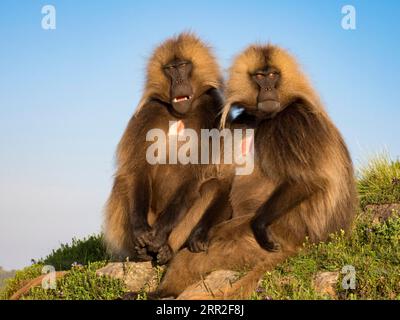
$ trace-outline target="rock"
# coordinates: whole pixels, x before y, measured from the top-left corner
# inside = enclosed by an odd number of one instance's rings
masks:
[[[237,280],[239,276],[238,272],[227,270],[218,270],[220,271],[215,271],[210,274],[203,280],[185,289],[185,291],[178,296],[177,300],[200,300],[215,299],[217,295],[218,297],[222,297],[224,293],[231,287],[231,284]]]
[[[365,211],[371,213],[372,215],[372,222],[375,223],[379,223],[384,221],[396,213],[400,213],[400,204],[396,203],[391,204],[371,205],[369,205],[365,206]]]
[[[164,270],[160,267],[157,267],[160,269],[153,268],[151,262],[117,262],[113,263],[109,263],[104,267],[96,271],[96,275],[101,276],[108,276],[114,278],[123,280],[125,284],[129,291],[134,292],[141,291],[139,290],[151,291],[155,290],[158,285],[159,274]]]
[[[336,285],[339,278],[339,272],[318,272],[314,278],[313,282],[314,288],[314,290],[318,293],[322,295],[328,295],[329,297],[334,299],[337,298]]]

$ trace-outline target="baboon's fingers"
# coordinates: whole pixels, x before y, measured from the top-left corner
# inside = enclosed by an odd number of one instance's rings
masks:
[[[140,234],[140,235],[136,237],[135,241],[138,246],[142,248],[146,247],[149,244],[153,241],[153,232],[151,231],[147,231]]]
[[[266,249],[268,251],[272,252],[276,252],[280,250],[281,248],[280,244],[272,241],[266,243],[264,249]]]
[[[188,248],[190,252],[196,253],[206,251],[208,247],[208,240],[203,240],[197,239],[199,240],[190,241],[188,245]]]
[[[136,247],[134,248],[135,252],[133,260],[138,261],[150,261],[154,258],[150,255],[149,255],[146,248],[138,247]]]
[[[162,265],[167,263],[172,257],[173,256],[173,252],[170,246],[168,244],[161,247],[157,255],[157,260],[158,264]]]

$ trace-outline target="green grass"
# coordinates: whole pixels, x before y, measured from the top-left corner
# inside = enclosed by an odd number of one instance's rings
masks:
[[[27,280],[33,279],[41,275],[41,272],[43,265],[39,264],[35,264],[25,268],[16,272],[16,274],[13,278],[5,280],[7,285],[0,291],[0,299],[3,300],[9,299],[14,293],[24,285]]]
[[[37,262],[41,264],[54,266],[58,270],[67,270],[71,269],[72,265],[78,264],[79,265],[86,265],[91,262],[102,261],[110,259],[105,247],[102,235],[92,235],[81,240],[73,238],[71,244],[61,244],[60,248],[54,250],[46,257]]]
[[[109,278],[104,276],[97,276],[95,273],[96,270],[106,265],[106,262],[96,262],[94,263],[90,263],[86,266],[79,266],[73,267],[67,275],[57,281],[57,289],[45,289],[38,287],[31,289],[29,295],[25,296],[24,299],[29,300],[113,300],[121,297],[127,291],[122,280]]]
[[[32,288],[22,299],[29,300],[111,300],[119,298],[126,292],[126,288],[122,280],[109,278],[104,276],[97,276],[94,272],[98,269],[104,267],[107,263],[106,261],[90,263],[85,266],[73,266],[65,276],[57,281],[56,289],[43,289],[41,286]],[[0,299],[8,299],[20,288],[25,284],[27,280],[33,279],[41,275],[42,269],[44,265],[40,264],[35,264],[18,272],[14,278],[8,280],[5,289],[0,294]]]
[[[344,266],[349,265],[354,266],[356,273],[356,288],[352,290],[343,289],[341,285],[343,274],[339,280],[336,288],[337,294],[337,299],[400,299],[400,220],[398,216],[393,216],[383,223],[373,224],[369,213],[365,213],[358,216],[352,236],[347,238],[344,233],[333,235],[331,242],[316,244],[305,244],[300,254],[279,265],[274,271],[266,273],[260,291],[254,295],[253,299],[326,299],[331,298],[315,292],[313,285],[313,280],[317,272],[332,271],[341,271]]]
[[[362,208],[370,204],[383,204],[400,202],[400,161],[391,161],[385,153],[374,158],[363,168],[358,173],[359,177],[358,182],[358,188],[360,199],[360,203]]]
[[[15,270],[13,270],[7,271],[0,267],[0,289],[4,287],[5,285],[6,280],[15,276]]]
[[[340,272],[344,266],[349,265],[354,266],[356,273],[356,290],[344,290],[341,285],[343,274],[341,274],[336,288],[337,299],[400,299],[400,220],[397,212],[388,220],[379,224],[373,222],[373,212],[360,212],[355,222],[353,233],[349,236],[342,234],[331,235],[331,242],[316,244],[306,243],[301,253],[278,266],[273,272],[266,273],[259,292],[254,294],[253,299],[327,299],[331,297],[315,292],[313,285],[313,279],[318,272],[331,271]],[[391,161],[387,155],[381,155],[371,160],[364,168],[359,171],[357,181],[360,198],[361,209],[371,204],[400,203],[400,161]]]

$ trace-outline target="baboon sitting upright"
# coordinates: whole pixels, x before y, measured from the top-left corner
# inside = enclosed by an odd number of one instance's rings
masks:
[[[222,84],[219,68],[209,48],[193,34],[185,33],[167,40],[156,48],[148,64],[146,85],[143,97],[128,125],[119,144],[117,154],[117,168],[114,183],[105,214],[105,238],[109,247],[114,254],[137,260],[151,260],[155,255],[160,264],[166,263],[170,258],[173,250],[179,249],[186,239],[182,235],[189,235],[191,230],[180,231],[180,237],[173,237],[176,243],[167,243],[170,233],[192,208],[196,207],[196,214],[203,213],[207,216],[216,209],[231,214],[227,206],[230,186],[217,179],[214,166],[206,164],[194,164],[170,163],[171,153],[167,151],[168,162],[164,164],[149,164],[146,153],[151,143],[145,137],[151,129],[159,129],[167,135],[176,134],[183,129],[192,129],[200,136],[200,129],[211,129],[219,126],[223,103],[220,91]],[[204,226],[190,237],[189,242],[192,247],[207,236],[200,234],[209,232]],[[170,121],[174,121],[174,125],[170,126]]]

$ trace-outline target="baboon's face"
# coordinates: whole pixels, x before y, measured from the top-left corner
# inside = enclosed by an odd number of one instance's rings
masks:
[[[269,45],[264,46],[254,45],[249,47],[240,54],[236,58],[230,69],[225,94],[227,103],[224,110],[224,119],[226,119],[231,107],[243,109],[248,113],[260,120],[273,118],[289,106],[296,100],[305,98],[310,102],[318,101],[306,78],[301,72],[295,59],[289,54],[283,50],[275,46]]]
[[[163,66],[164,73],[168,78],[170,82],[170,102],[176,112],[180,114],[184,114],[190,111],[192,105],[193,95],[193,89],[191,81],[191,78],[193,66],[191,62],[187,60],[176,58],[167,64]]]
[[[258,115],[264,118],[273,118],[281,109],[281,105],[278,88],[280,83],[281,75],[279,70],[275,67],[267,66],[267,67],[259,69],[250,75],[251,81],[253,81],[255,85],[256,89],[257,100],[255,108]]]

